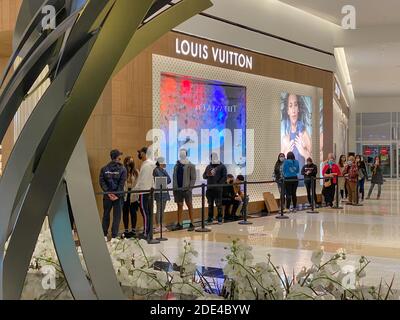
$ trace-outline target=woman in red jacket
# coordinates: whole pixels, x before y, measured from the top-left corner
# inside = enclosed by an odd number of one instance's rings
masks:
[[[338,177],[341,176],[341,172],[339,167],[335,162],[335,158],[334,156],[331,152],[328,156],[328,160],[325,165],[323,169],[322,173],[325,179],[324,182],[323,194],[325,198],[326,205],[332,208],[335,196],[336,184],[337,186],[338,181]]]

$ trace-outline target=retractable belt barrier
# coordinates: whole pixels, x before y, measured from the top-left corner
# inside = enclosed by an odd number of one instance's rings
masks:
[[[113,192],[100,192],[95,194],[99,196],[105,196],[113,194],[117,196],[132,194],[150,194],[150,217],[150,227],[148,239],[149,244],[153,244],[160,243],[160,241],[167,241],[168,239],[164,238],[162,232],[163,218],[162,205],[159,206],[160,224],[161,233],[159,238],[153,240],[154,193],[159,193],[162,199],[163,193],[175,191],[191,191],[195,189],[201,189],[201,227],[194,230],[197,232],[209,232],[212,230],[208,228],[207,229],[205,221],[206,190],[216,188],[225,188],[233,185],[221,184],[214,184],[210,185],[202,184],[184,188],[163,188],[163,186],[158,189],[153,188],[148,190],[136,190]],[[273,184],[277,183],[281,185],[280,190],[280,214],[275,218],[280,219],[290,219],[285,213],[284,205],[285,201],[285,183],[290,182],[311,181],[311,210],[306,212],[313,214],[318,214],[319,212],[315,210],[316,206],[315,200],[316,196],[316,182],[322,180],[337,180],[338,183],[340,179],[347,179],[347,177],[338,176],[336,177],[310,177],[307,179],[302,178],[259,181],[246,181],[234,184],[237,186],[243,185],[243,191],[244,197],[242,211],[242,219],[238,224],[245,225],[251,225],[252,223],[248,221],[248,208],[247,208],[249,200],[248,195],[248,185],[254,185]],[[339,185],[337,182],[336,187],[336,209],[344,209],[340,206],[339,197]],[[357,205],[359,205],[358,194],[358,182],[357,185]]]

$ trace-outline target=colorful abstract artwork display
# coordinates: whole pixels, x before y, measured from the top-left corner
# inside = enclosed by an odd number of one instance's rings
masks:
[[[168,153],[168,171],[172,170],[173,165],[178,159],[179,149],[184,148],[189,151],[189,159],[201,169],[209,163],[211,152],[218,152],[222,161],[227,165],[229,173],[236,174],[245,174],[244,170],[246,162],[246,88],[241,86],[219,82],[169,74],[161,74],[161,110],[160,129],[165,133],[167,146],[164,146]],[[173,135],[177,135],[176,140]]]

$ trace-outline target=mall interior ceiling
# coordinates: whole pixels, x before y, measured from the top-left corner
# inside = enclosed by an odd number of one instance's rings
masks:
[[[389,97],[400,96],[400,62],[398,58],[400,51],[400,35],[398,31],[400,26],[400,1],[394,0],[376,1],[372,0],[248,0],[244,3],[240,0],[214,0],[214,6],[201,15],[191,19],[178,29],[195,33],[210,34],[218,40],[266,52],[275,55],[274,50],[281,50],[280,55],[289,59],[323,68],[332,68],[337,70],[341,83],[350,103],[354,103],[354,98],[375,96],[376,97]],[[315,59],[312,49],[320,54],[341,54],[346,60],[338,59],[342,65],[329,64],[326,59],[320,57]],[[272,49],[259,43],[251,43],[256,42],[273,43],[278,44],[279,49]],[[246,28],[235,36],[227,29]],[[203,28],[207,24],[209,28]]]

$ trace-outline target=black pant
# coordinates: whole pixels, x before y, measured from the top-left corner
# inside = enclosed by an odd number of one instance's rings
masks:
[[[214,203],[216,207],[217,205],[218,213],[218,220],[221,221],[222,219],[222,195],[223,193],[222,188],[209,188],[206,193],[206,195],[208,202],[208,220],[210,221],[214,219]]]
[[[115,201],[111,201],[108,197],[109,196],[105,196],[103,199],[103,203],[104,211],[102,224],[104,236],[108,236],[108,232],[110,224],[110,215],[112,208],[113,210],[113,214],[112,233],[112,237],[115,238],[118,236],[119,232],[119,228],[121,219],[121,215],[122,199],[119,199]]]
[[[224,213],[224,218],[226,219],[233,218],[236,216],[237,212],[238,209],[241,203],[241,202],[234,199],[224,199],[222,203],[225,208]]]
[[[143,219],[143,234],[144,236],[148,236],[150,231],[151,223],[151,219],[150,214],[151,210],[150,205],[151,207],[150,198],[150,194],[141,194],[139,198],[140,207],[140,211],[142,215]]]
[[[291,201],[293,201],[293,208],[296,208],[297,206],[297,190],[299,182],[297,180],[291,179],[293,181],[285,181],[286,201],[286,208],[289,209],[290,209]]]
[[[139,208],[139,201],[131,202],[131,194],[127,194],[127,199],[124,203],[123,208],[123,220],[125,231],[129,231],[129,219],[130,217],[132,231],[136,231],[137,219],[137,212]]]
[[[335,199],[336,184],[330,184],[332,185],[328,187],[324,187],[324,193],[325,201],[327,205],[328,206],[333,207],[334,197]]]
[[[307,191],[307,195],[308,201],[311,206],[312,202],[312,194],[314,194],[314,204],[318,203],[317,202],[316,184],[316,181],[314,180],[304,180]]]

